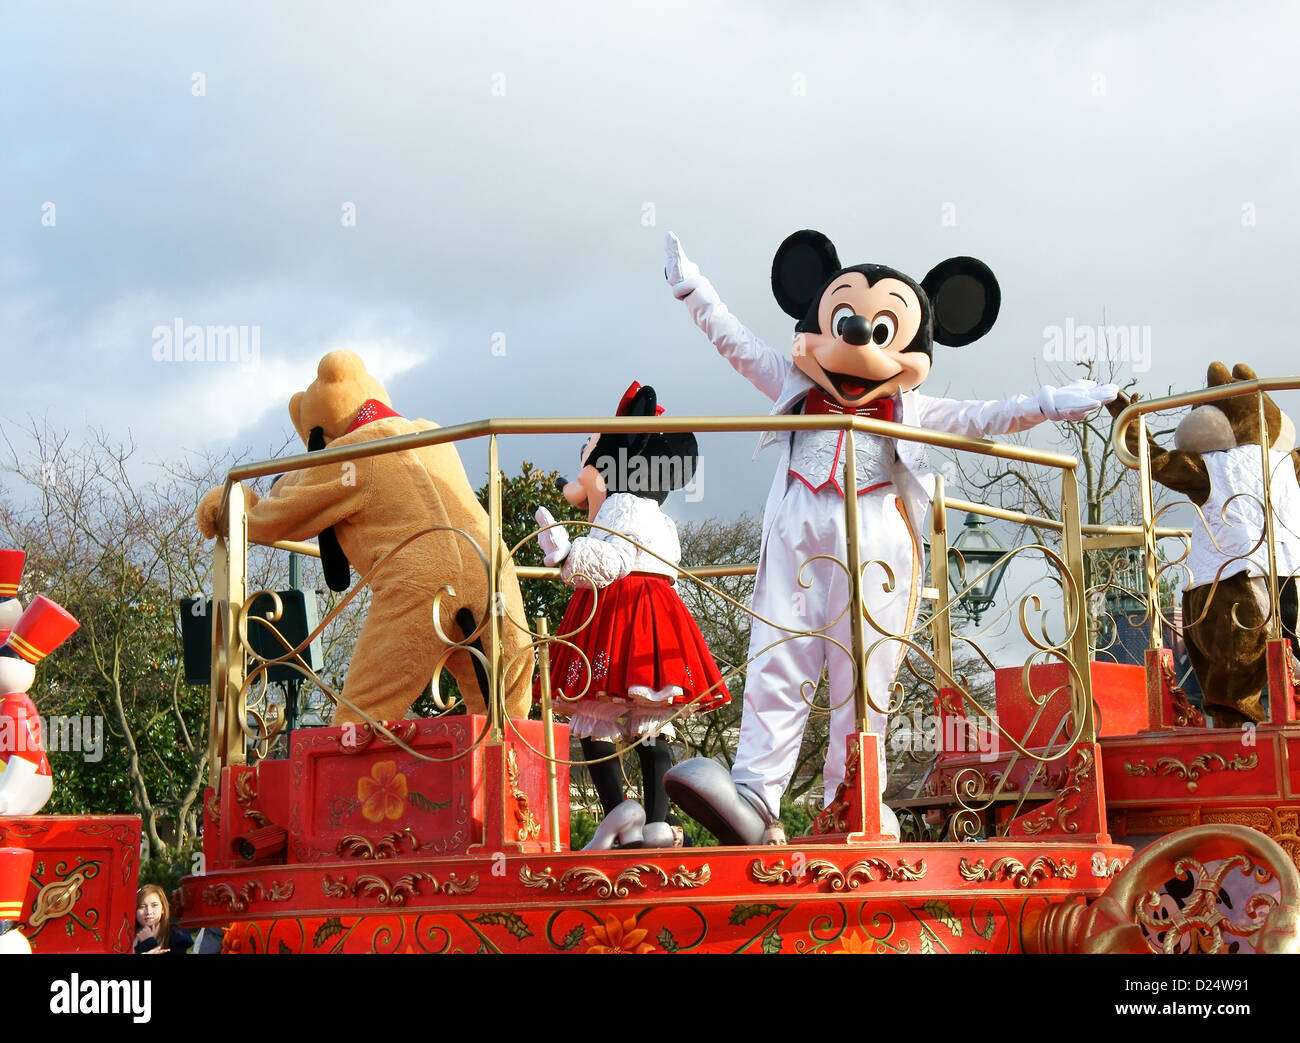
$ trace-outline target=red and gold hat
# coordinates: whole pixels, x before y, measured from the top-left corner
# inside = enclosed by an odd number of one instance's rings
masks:
[[[25,552],[20,550],[0,549],[0,600],[16,597],[21,583],[25,560]]]
[[[28,849],[5,847],[0,849],[0,920],[16,921],[21,920],[35,852]]]
[[[79,626],[79,622],[59,604],[39,594],[25,610],[4,643],[29,662],[35,665],[62,644]]]

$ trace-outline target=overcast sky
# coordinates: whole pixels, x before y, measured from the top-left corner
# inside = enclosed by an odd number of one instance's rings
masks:
[[[1290,319],[1300,215],[1300,78],[1295,75],[1296,5],[968,4],[596,4],[0,4],[0,324],[7,422],[34,412],[75,433],[93,424],[138,439],[148,459],[174,458],[182,449],[262,452],[291,433],[285,405],[330,348],[353,347],[386,382],[398,410],[446,424],[491,416],[609,414],[632,378],[654,385],[673,414],[766,412],[770,404],[720,360],[664,286],[662,239],[672,229],[739,316],[774,344],[788,345],[793,325],[772,300],[768,278],[773,251],[792,230],[818,227],[837,243],[843,263],[884,262],[919,277],[944,257],[968,253],[989,262],[1003,286],[1002,316],[988,338],[964,349],[937,348],[928,393],[991,398],[1035,390],[1047,376],[1045,328],[1113,323],[1146,328],[1150,367],[1137,375],[1147,393],[1200,386],[1210,359],[1249,360],[1266,376],[1297,370]],[[704,437],[704,499],[672,508],[679,518],[759,513],[776,459],[750,460],[753,437]],[[156,362],[154,329],[182,324],[257,327],[256,365]],[[506,439],[502,460],[571,469],[580,438]],[[482,453],[465,452],[473,481],[482,480]]]

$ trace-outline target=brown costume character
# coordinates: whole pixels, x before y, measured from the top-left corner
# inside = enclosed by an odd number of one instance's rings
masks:
[[[444,590],[440,619],[443,633],[457,643],[474,633],[489,612],[487,572],[482,557],[489,549],[488,518],[474,494],[454,445],[443,444],[291,472],[279,479],[264,499],[246,487],[248,537],[254,541],[303,540],[321,535],[322,555],[326,559],[330,529],[355,569],[363,575],[405,539],[434,526],[460,531],[432,531],[407,543],[373,576],[371,607],[348,669],[343,698],[379,721],[401,719],[429,681],[438,658],[449,645],[439,639],[432,623],[433,595]],[[309,449],[342,447],[437,428],[428,420],[409,420],[395,413],[385,390],[353,352],[337,350],[319,362],[317,380],[290,400],[289,411],[295,428]],[[503,568],[501,592],[506,708],[508,715],[526,718],[531,701],[532,660],[523,631],[524,607],[512,563]],[[469,652],[457,651],[446,661],[471,712],[485,712],[482,666]],[[206,493],[196,515],[204,536],[214,536],[223,490]],[[333,723],[358,723],[362,719],[342,702]],[[345,586],[348,562],[339,558]],[[486,629],[477,640],[487,649]]]
[[[1270,490],[1283,629],[1296,647],[1297,575],[1300,571],[1300,452],[1294,451],[1295,429],[1268,395],[1263,402],[1267,431],[1261,433],[1256,395],[1244,395],[1194,408],[1175,431],[1176,450],[1168,452],[1148,438],[1152,479],[1189,499],[1201,509],[1186,562],[1190,576],[1183,598],[1183,625],[1188,654],[1216,727],[1231,727],[1266,719],[1261,700],[1267,678],[1266,645],[1269,633],[1268,547],[1264,535],[1261,441],[1270,446]],[[1208,388],[1257,378],[1251,367],[1238,363],[1230,374],[1225,364],[1214,361],[1206,374]],[[1132,401],[1123,396],[1108,407],[1116,415]],[[1129,450],[1138,452],[1136,429],[1127,431]]]

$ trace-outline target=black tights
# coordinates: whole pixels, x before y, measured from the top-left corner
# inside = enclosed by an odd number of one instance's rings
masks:
[[[664,776],[673,763],[667,741],[656,738],[651,746],[639,742],[635,748],[640,763],[643,789],[643,802],[647,822],[666,822],[679,824],[675,816],[668,815],[668,800],[663,782]],[[621,759],[616,754],[618,749],[613,742],[583,738],[581,744],[585,761],[601,761],[587,766],[596,788],[604,813],[608,814],[624,800],[623,774]]]

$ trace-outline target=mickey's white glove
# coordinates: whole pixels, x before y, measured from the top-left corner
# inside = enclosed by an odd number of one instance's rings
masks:
[[[720,354],[742,375],[773,401],[777,400],[791,366],[789,351],[775,352],[740,322],[721,300],[710,280],[701,273],[699,267],[687,258],[676,235],[668,232],[665,243],[666,253],[665,276],[674,297],[683,302],[696,325],[703,331]]]
[[[1119,388],[1113,384],[1098,385],[1094,380],[1080,379],[1062,387],[1042,386],[1038,396],[1038,406],[1046,419],[1056,421],[1077,421],[1085,419],[1102,406],[1114,400],[1119,394]]]
[[[546,566],[553,567],[561,563],[567,556],[572,545],[566,529],[557,523],[551,512],[546,507],[539,507],[535,514],[535,519],[541,528],[538,537],[538,542],[545,555],[544,562]]]
[[[666,254],[665,277],[675,297],[681,300],[697,289],[700,281],[700,268],[687,258],[677,237],[671,232],[667,234],[665,244]]]

